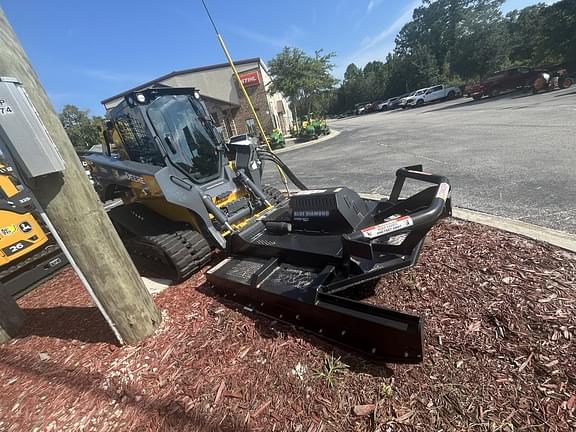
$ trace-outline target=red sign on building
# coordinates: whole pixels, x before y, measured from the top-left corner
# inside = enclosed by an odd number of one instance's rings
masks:
[[[245,87],[248,87],[257,85],[261,83],[260,78],[258,71],[251,71],[253,72],[242,73],[244,74],[239,74],[240,79]]]

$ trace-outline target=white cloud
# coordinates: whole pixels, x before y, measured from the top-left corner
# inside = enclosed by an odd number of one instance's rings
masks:
[[[235,34],[241,37],[257,42],[276,47],[283,47],[285,44],[285,40],[273,37],[254,31],[244,27],[228,26],[227,25],[226,29]]]
[[[420,4],[420,0],[412,2],[396,20],[386,28],[376,35],[370,36],[365,37],[362,42],[362,49],[368,49],[383,41],[393,34],[395,35],[404,25],[412,19],[413,12],[414,8]]]
[[[508,0],[502,5],[501,9],[503,13],[506,13],[516,9],[521,9],[528,6],[534,5],[540,3],[544,3],[548,5],[552,4],[557,2],[559,0]]]
[[[369,0],[367,7],[366,13],[370,14],[374,8],[375,8],[383,2],[383,0]]]
[[[125,73],[106,70],[100,69],[83,69],[79,72],[88,77],[103,81],[118,83],[132,83],[136,82],[145,81],[146,77],[139,75],[131,73]]]
[[[285,46],[295,46],[294,40],[301,38],[305,34],[304,30],[296,25],[287,25],[287,31],[284,36],[280,38],[267,35],[244,27],[232,26],[227,26],[225,29],[239,36],[257,42],[277,48],[281,48]]]
[[[348,56],[341,58],[339,62],[336,58],[337,64],[333,72],[337,79],[343,79],[346,68],[349,64],[353,63],[360,67],[365,66],[368,62],[376,60],[384,61],[388,53],[392,52],[394,48],[394,42],[392,41],[388,43],[384,43],[373,49],[362,51],[358,51]]]
[[[375,35],[367,36],[361,41],[359,49],[347,56],[343,57],[333,72],[337,78],[341,79],[348,64],[353,63],[362,68],[366,63],[375,60],[384,60],[388,53],[392,52],[394,48],[394,39],[398,31],[408,22],[412,19],[413,10],[422,2],[419,0],[415,0],[410,3],[398,17],[388,26]]]

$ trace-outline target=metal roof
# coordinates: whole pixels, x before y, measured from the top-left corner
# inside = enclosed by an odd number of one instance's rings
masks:
[[[230,67],[229,63],[223,63],[212,65],[175,71],[174,71],[162,76],[137,86],[105,99],[101,101],[102,105],[119,98],[123,97],[132,92],[147,88],[169,78],[176,76],[223,68]],[[254,58],[244,59],[233,62],[237,66],[252,63],[259,63],[266,69],[265,65],[259,56]]]

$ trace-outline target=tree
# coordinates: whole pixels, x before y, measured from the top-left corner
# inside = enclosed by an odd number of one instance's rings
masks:
[[[388,69],[385,63],[378,61],[373,61],[366,64],[363,70],[363,77],[365,82],[365,86],[368,94],[366,96],[371,100],[384,98],[384,96],[388,79]]]
[[[545,16],[544,12],[546,8],[546,4],[541,3],[527,7],[521,10],[515,10],[508,13],[506,17],[506,23],[509,36],[510,56],[510,60],[515,63],[532,62],[536,60],[538,56],[538,49],[542,42],[542,35],[545,29]]]
[[[510,46],[506,23],[501,13],[500,8],[503,2],[502,0],[491,0],[487,1],[478,1],[470,8],[463,25],[465,30],[456,42],[455,54],[450,67],[452,73],[457,74],[465,78],[473,78],[494,72],[509,64]]]
[[[543,11],[544,17],[544,24],[537,56],[541,59],[546,59],[551,62],[559,62],[564,63],[571,68],[576,68],[576,1],[572,0],[563,0],[549,6]]]
[[[509,13],[505,18],[500,10],[505,0],[423,0],[422,5],[414,9],[411,21],[405,24],[396,36],[394,52],[388,55],[385,62],[376,61],[368,62],[363,69],[354,64],[347,66],[342,85],[337,90],[332,107],[340,112],[352,109],[355,104],[399,95],[409,91],[439,83],[460,85],[512,64],[524,64],[532,66],[560,65],[572,71],[576,66],[576,0],[561,0],[549,6],[542,3]]]
[[[342,99],[341,101],[346,109],[350,109],[356,104],[364,101],[366,91],[363,73],[362,69],[357,67],[354,63],[347,66],[344,76],[344,79],[340,91],[342,95]]]
[[[102,119],[98,117],[90,117],[88,110],[84,111],[73,105],[65,105],[59,115],[60,120],[64,127],[74,147],[78,150],[86,150],[93,146],[101,143],[98,125],[102,123]]]
[[[405,25],[397,35],[395,53],[402,58],[408,58],[416,54],[421,61],[431,54],[435,60],[437,71],[437,78],[447,81],[456,76],[468,78],[491,71],[507,62],[508,44],[506,38],[506,30],[500,9],[504,0],[425,0],[423,5],[414,10],[413,20]],[[426,59],[426,64],[430,64],[430,60]]]
[[[362,69],[357,66],[356,64],[352,63],[348,65],[344,74],[344,84],[346,84],[354,81],[362,77]]]
[[[407,91],[416,89],[432,85],[439,81],[439,74],[436,59],[431,50],[425,45],[413,47],[409,55],[403,56],[397,56],[391,70],[390,77],[388,85],[395,90],[394,94],[403,93]]]
[[[338,81],[330,74],[334,67],[332,60],[334,53],[323,54],[323,50],[317,50],[313,56],[307,55],[303,50],[296,48],[284,47],[282,51],[269,61],[268,68],[273,80],[269,90],[270,94],[279,92],[290,98],[296,117],[298,112],[310,111],[314,108],[324,109],[325,93],[330,92]]]

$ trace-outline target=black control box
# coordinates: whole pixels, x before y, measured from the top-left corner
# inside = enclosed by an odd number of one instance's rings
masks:
[[[290,207],[292,211],[292,227],[293,231],[342,234],[352,232],[358,227],[369,211],[365,202],[357,193],[344,187],[316,190],[308,190],[297,192],[290,197]]]

